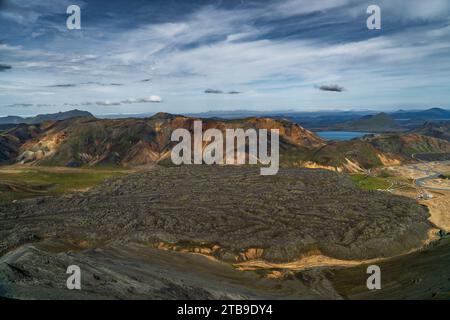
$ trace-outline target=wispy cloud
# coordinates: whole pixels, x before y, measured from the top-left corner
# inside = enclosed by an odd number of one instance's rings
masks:
[[[102,106],[119,106],[120,104],[120,102],[103,101],[102,101],[100,101],[96,102],[97,105]]]
[[[33,104],[25,103],[14,103],[16,104],[12,104],[5,106],[8,108],[25,108],[34,106]]]
[[[143,98],[130,98],[120,101],[110,101],[110,100],[90,102],[90,101],[78,103],[65,102],[60,105],[68,107],[80,107],[84,106],[84,107],[96,105],[99,106],[119,106],[123,104],[148,103],[160,103],[164,100],[159,96],[155,95],[151,95],[151,96]],[[4,107],[13,108],[21,108],[40,107],[38,108],[45,107],[54,107],[58,105],[54,104],[44,104],[22,103],[15,103],[13,104],[7,105]]]
[[[47,87],[62,88],[66,88],[75,87],[78,85],[74,84],[58,84],[54,85],[51,85]]]
[[[225,93],[221,90],[213,89],[207,89],[203,92],[209,94],[222,94]]]
[[[8,79],[0,79],[0,94],[5,105],[17,102],[64,105],[69,97],[74,101],[68,103],[85,106],[98,113],[98,107],[114,106],[136,110],[145,110],[145,102],[160,102],[155,99],[144,98],[124,99],[124,97],[140,97],[156,92],[165,98],[164,108],[173,112],[211,108],[299,108],[313,107],[322,108],[343,106],[352,107],[412,105],[425,104],[448,105],[450,100],[448,79],[450,74],[450,20],[450,2],[446,0],[419,1],[379,0],[382,11],[382,30],[375,32],[366,29],[365,25],[367,5],[355,0],[282,0],[276,1],[233,3],[218,2],[214,5],[179,4],[175,8],[161,4],[158,8],[159,15],[150,19],[148,13],[157,9],[152,1],[135,11],[122,11],[124,4],[112,3],[107,15],[96,7],[85,3],[82,11],[89,10],[89,24],[82,19],[82,29],[77,32],[68,32],[63,23],[55,22],[59,14],[54,8],[44,13],[47,3],[37,7],[36,16],[32,16],[35,36],[30,39],[26,23],[19,29],[12,17],[18,14],[25,21],[35,5],[30,5],[23,10],[5,8],[0,16],[0,32],[11,38],[0,44],[2,63],[15,67],[8,72]],[[43,87],[54,87],[52,96],[32,95]],[[321,91],[343,92],[343,88],[336,83],[352,89],[344,94],[336,94],[332,100]],[[20,8],[25,6],[23,1],[10,0]],[[326,84],[321,87],[315,88],[315,84]],[[214,96],[206,93],[223,93]],[[69,45],[77,42],[76,48]],[[240,92],[246,93],[230,97]]]
[[[47,87],[62,88],[68,88],[80,86],[87,86],[91,85],[104,86],[121,86],[124,84],[118,83],[104,83],[89,81],[91,82],[86,82],[75,84],[56,84],[47,86]]]

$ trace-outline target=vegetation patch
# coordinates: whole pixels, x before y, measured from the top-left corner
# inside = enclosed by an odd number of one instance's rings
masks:
[[[380,177],[373,177],[362,174],[353,174],[355,175],[351,175],[352,180],[362,189],[365,190],[371,190],[386,189],[392,184],[385,179]]]
[[[43,196],[54,195],[66,192],[85,190],[96,185],[109,178],[124,174],[126,170],[114,168],[96,168],[82,169],[60,168],[32,167],[5,167],[0,168],[0,203],[10,202],[10,201],[39,196]]]

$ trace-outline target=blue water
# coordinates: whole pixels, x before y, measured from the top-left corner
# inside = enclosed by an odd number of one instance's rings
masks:
[[[317,135],[326,140],[336,140],[341,141],[350,140],[356,138],[358,138],[371,133],[365,132],[360,132],[340,131],[323,131],[321,132],[316,132]]]

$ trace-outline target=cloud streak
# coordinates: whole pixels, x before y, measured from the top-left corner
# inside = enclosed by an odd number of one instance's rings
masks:
[[[2,64],[0,64],[0,72],[4,71],[9,70],[12,68],[10,65]]]
[[[85,107],[97,105],[98,106],[103,106],[107,107],[114,106],[119,106],[123,104],[148,103],[160,103],[164,101],[160,96],[154,95],[150,96],[145,98],[129,98],[125,100],[119,101],[111,101],[107,100],[103,101],[87,102],[75,103],[71,103],[67,102],[61,104],[64,106],[71,107]],[[21,103],[15,103],[13,104],[7,105],[4,107],[13,108],[22,108],[39,107],[37,108],[46,107],[54,107],[58,105],[54,104],[43,104]]]
[[[91,82],[87,82],[75,84],[60,84],[50,85],[46,87],[59,88],[70,88],[80,86],[96,85],[99,86],[121,86],[124,84],[118,83],[105,83],[95,82],[89,81]]]
[[[222,90],[214,89],[207,89],[203,91],[205,92],[203,93],[210,94],[239,94],[242,92],[236,91],[230,91],[226,92]]]
[[[342,92],[346,90],[346,89],[336,84],[332,84],[328,85],[322,85],[317,88],[320,90],[325,91],[338,92]]]

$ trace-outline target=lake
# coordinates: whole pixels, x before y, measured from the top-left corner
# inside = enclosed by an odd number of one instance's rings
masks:
[[[321,132],[315,132],[318,136],[326,140],[336,140],[341,141],[350,140],[356,138],[358,138],[371,133],[367,132],[361,132],[341,131],[323,131]]]

